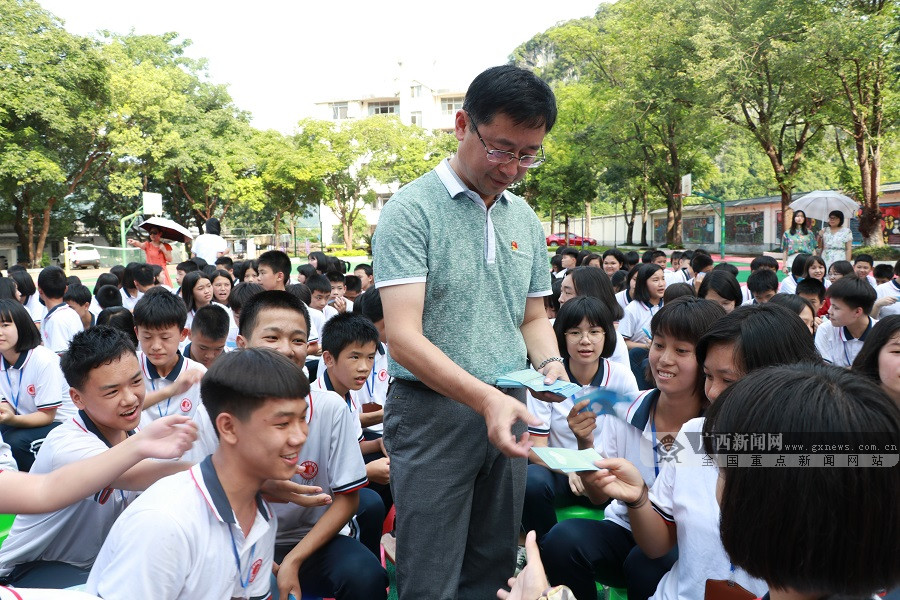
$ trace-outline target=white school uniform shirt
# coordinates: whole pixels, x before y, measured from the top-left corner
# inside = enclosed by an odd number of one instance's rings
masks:
[[[56,353],[43,346],[39,346],[31,350],[21,353],[16,363],[10,365],[4,358],[0,357],[0,394],[15,410],[17,414],[30,414],[43,410],[57,409],[54,420],[61,423],[75,416],[77,411],[69,395],[69,387],[60,368],[60,358]]]
[[[138,492],[113,489],[108,487],[60,510],[50,513],[16,516],[10,535],[0,549],[0,575],[6,575],[18,564],[38,560],[63,562],[81,568],[90,568],[107,534],[115,521],[129,503],[138,496]],[[79,412],[75,417],[55,428],[47,435],[32,467],[31,473],[48,473],[61,467],[102,453],[111,447],[85,413]]]
[[[896,278],[876,287],[876,294],[878,299],[885,297],[892,297],[898,300],[895,303],[881,308],[878,316],[881,318],[892,315],[900,314],[900,282]]]
[[[193,418],[201,402],[200,383],[198,382],[182,394],[165,399],[143,411],[143,417],[151,421],[173,414],[185,415]],[[147,358],[146,354],[142,351],[138,351],[137,355],[144,378],[145,389],[149,392],[161,389],[173,383],[182,372],[189,369],[195,369],[205,373],[206,369],[202,364],[184,357],[179,350],[176,365],[168,375],[164,377],[160,376],[156,368]]]
[[[714,462],[698,447],[704,419],[700,417],[686,422],[676,437],[676,443],[684,447],[675,456],[677,460],[664,463],[648,495],[653,507],[662,518],[676,526],[679,555],[671,570],[663,576],[651,600],[696,600],[704,597],[706,579],[723,580],[732,579],[760,598],[769,588],[766,583],[749,575],[740,568],[731,571],[732,565],[721,543],[719,528],[720,511],[716,496],[716,483],[718,479],[718,470]]]
[[[878,320],[869,317],[869,324],[859,338],[854,338],[845,327],[836,327],[829,322],[823,322],[816,331],[815,340],[816,349],[825,362],[837,366],[850,367],[861,349],[869,333]]]
[[[41,323],[46,312],[46,306],[40,302],[39,294],[36,291],[33,295],[29,296],[24,305],[30,314],[33,321],[37,324]]]
[[[624,310],[632,300],[632,299],[627,288],[615,294],[615,298],[619,304]]]
[[[18,471],[18,466],[12,454],[10,446],[3,440],[2,435],[0,435],[0,472],[5,471]]]
[[[89,312],[96,318],[103,309],[99,304],[95,296],[92,295],[90,304],[89,308]]]
[[[44,316],[41,327],[41,335],[44,346],[57,353],[61,353],[67,351],[71,340],[76,334],[84,330],[84,326],[78,313],[67,304],[63,302],[47,312]]]
[[[326,305],[322,310],[324,317],[325,322],[326,322],[340,313],[334,307],[330,305]]]
[[[745,283],[740,284],[742,296],[742,305],[747,305],[753,303],[754,299],[749,289]]]
[[[388,372],[388,345],[379,341],[372,370],[363,387],[354,393],[361,411],[364,404],[374,403],[384,407],[388,388],[391,381]],[[378,423],[364,429],[368,431],[379,434],[383,433],[383,423]]]
[[[130,311],[133,311],[133,309],[138,300],[143,297],[143,292],[137,291],[134,297],[128,295],[124,287],[120,289],[120,293],[122,297],[122,302],[124,307]]]
[[[309,431],[306,442],[300,451],[298,461],[301,472],[291,479],[296,483],[321,487],[325,494],[347,494],[358,490],[368,484],[365,466],[356,435],[359,422],[349,411],[344,400],[337,393],[313,388],[308,399],[307,420]],[[273,510],[278,516],[278,531],[275,544],[296,544],[309,532],[327,510],[328,506],[302,507],[292,504],[275,504]],[[354,517],[339,533],[357,538],[359,530]]]
[[[234,318],[234,314],[231,308],[220,303],[212,301],[211,305],[218,307],[226,311],[228,315],[229,329],[226,339],[226,347],[232,349],[237,348],[236,339],[239,332],[238,325]],[[194,316],[196,313],[196,309],[188,311],[185,324],[185,328],[189,330],[191,329]],[[186,338],[179,346],[182,351],[187,345],[190,339]]]
[[[344,402],[347,409],[351,414],[357,425],[356,432],[356,437],[359,442],[364,439],[360,420],[361,404],[357,396],[357,391],[351,390],[344,398]],[[323,391],[329,391],[337,395],[334,389],[328,374],[327,368],[324,368],[324,362],[321,361],[319,374],[316,381],[311,383],[311,389]]]
[[[779,293],[791,294],[795,294],[798,282],[791,273],[781,281],[778,290]]]
[[[310,318],[310,331],[308,337],[308,342],[310,343],[319,341],[320,333],[325,322],[325,317],[323,312],[317,309],[312,308],[306,305]]]
[[[688,270],[685,268],[681,268],[671,271],[665,271],[664,276],[667,286],[677,283],[688,283],[691,279]]]
[[[189,470],[161,479],[140,496],[121,516],[112,528],[97,557],[86,585],[87,591],[108,600],[143,598],[163,598],[167,600],[182,600],[244,598],[259,600],[271,598],[270,589],[276,527],[276,519],[268,504],[257,494],[255,519],[245,538],[210,457]]]
[[[529,426],[528,431],[533,435],[547,438],[547,446],[556,448],[578,449],[577,439],[568,425],[567,418],[575,403],[571,398],[558,402],[547,402],[536,399],[528,392],[527,397],[528,411],[543,422],[541,426]],[[601,358],[598,370],[593,379],[584,385],[605,388],[628,397],[635,397],[639,392],[635,378],[631,370],[605,358]],[[594,431],[594,446],[599,447],[601,429],[598,416],[598,426]],[[569,368],[569,360],[566,358],[565,365],[570,381],[578,383]]]
[[[625,338],[633,342],[640,343],[649,341],[650,337],[650,325],[652,318],[663,306],[663,302],[661,299],[657,305],[648,304],[634,299],[625,309],[625,315],[619,323],[618,332]]]
[[[12,588],[0,586],[0,600],[100,600],[95,596],[83,592],[71,590],[42,589]]]

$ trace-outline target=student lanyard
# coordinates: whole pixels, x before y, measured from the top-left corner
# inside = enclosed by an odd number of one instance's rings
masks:
[[[19,384],[15,391],[14,397],[12,398],[13,402],[13,407],[16,414],[18,414],[17,408],[19,401],[19,393],[21,389],[21,386],[23,374],[23,369],[19,369]],[[14,394],[13,393],[13,388],[10,377],[9,372],[13,367],[12,365],[8,365],[7,369],[5,371],[6,378],[10,389],[10,395]],[[2,360],[6,363],[5,359]]]
[[[655,405],[651,416],[651,420],[652,444],[654,456],[654,466],[655,476],[658,477],[659,473],[658,445],[660,443],[657,439],[657,434],[655,424]]]
[[[160,418],[169,415],[169,408],[171,399],[170,395],[166,400],[166,404],[165,413],[162,412],[160,408],[161,401],[156,404],[158,414]],[[151,387],[154,392],[157,390],[154,380],[150,380]]]
[[[239,582],[243,590],[245,590],[249,584],[252,576],[253,564],[253,558],[255,551],[255,543],[251,547],[250,558],[249,556],[250,569],[245,580],[242,574],[242,568],[239,554],[236,547],[236,543],[233,532],[233,525],[229,523],[229,531],[231,538],[233,553],[237,568]]]
[[[365,383],[368,394],[368,399],[374,399],[374,392],[376,373],[375,366],[375,362],[373,361],[371,376],[366,379]],[[369,384],[371,379],[371,385]]]

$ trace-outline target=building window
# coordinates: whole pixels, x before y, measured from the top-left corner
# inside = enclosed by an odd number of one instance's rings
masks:
[[[411,124],[413,125],[422,126],[422,111],[411,112]]]
[[[332,103],[331,106],[333,113],[333,120],[343,120],[348,118],[348,103],[344,102],[345,103]]]
[[[421,96],[422,89],[422,85],[414,85],[410,87],[411,96],[409,97],[413,98],[417,98]]]
[[[399,101],[386,101],[384,102],[370,102],[368,105],[368,115],[389,114],[397,114],[399,107]]]
[[[441,99],[441,110],[444,115],[454,115],[458,110],[462,109],[464,97],[447,97]]]

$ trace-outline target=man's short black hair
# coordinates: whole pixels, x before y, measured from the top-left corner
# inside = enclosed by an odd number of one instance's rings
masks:
[[[296,283],[285,286],[285,291],[299,298],[302,302],[308,306],[311,302],[311,293],[308,287],[304,284],[299,283]]]
[[[356,292],[357,294],[361,293],[362,289],[362,284],[361,280],[358,276],[352,275],[346,275],[344,278],[345,287],[347,292]]]
[[[366,263],[361,263],[354,268],[354,270],[363,270],[367,276],[373,276],[373,269],[371,265]]]
[[[345,312],[334,316],[326,322],[320,335],[321,346],[323,351],[328,351],[336,360],[345,348],[353,343],[364,344],[373,343],[377,345],[379,341],[379,334],[372,321],[361,315]]]
[[[556,99],[549,85],[530,71],[511,65],[502,65],[487,69],[474,79],[467,90],[462,107],[474,125],[489,124],[499,112],[506,115],[517,125],[532,129],[544,128],[546,133],[552,129],[557,117]]]
[[[66,289],[67,285],[65,272],[60,267],[51,265],[42,269],[38,276],[37,285],[47,298],[56,299],[62,299]]]
[[[210,339],[223,340],[227,338],[229,330],[231,318],[230,314],[221,306],[217,304],[212,303],[198,309],[194,315],[191,326],[192,335],[198,333]]]
[[[779,285],[777,274],[772,270],[764,268],[750,274],[747,281],[747,287],[752,294],[756,294],[763,293],[771,290],[777,292]]]
[[[330,270],[325,273],[325,277],[327,278],[330,283],[345,283],[345,277],[342,273]]]
[[[810,295],[818,297],[820,301],[824,301],[826,293],[826,289],[822,281],[811,277],[807,277],[798,282],[795,292],[798,295]]]
[[[97,302],[103,310],[104,309],[123,305],[121,293],[118,287],[114,285],[103,285],[96,293]]]
[[[325,275],[317,274],[308,278],[305,284],[310,290],[311,293],[320,292],[331,294],[331,284],[328,278]]]
[[[625,260],[625,265],[626,270],[630,269],[639,263],[640,257],[636,251],[630,251],[624,254]]]
[[[215,266],[223,268],[226,270],[232,270],[233,268],[234,262],[232,258],[228,256],[219,256],[215,261]]]
[[[695,274],[699,273],[713,266],[714,262],[712,258],[707,254],[702,253],[695,251],[694,255],[690,261],[691,269]]]
[[[755,272],[762,268],[772,269],[777,271],[779,267],[779,263],[775,258],[765,255],[755,257],[751,262],[750,265],[751,272]]]
[[[240,313],[242,309],[250,299],[257,294],[263,292],[264,288],[259,284],[255,283],[242,283],[233,287],[229,295],[228,302],[229,307],[234,311]]]
[[[579,252],[576,248],[570,247],[563,247],[559,252],[560,256],[567,255],[572,257],[576,259],[576,265]]]
[[[188,260],[178,263],[176,266],[176,270],[188,273],[199,270],[198,264],[192,260]]]
[[[384,319],[383,307],[380,295],[380,291],[376,288],[371,288],[354,301],[353,312],[364,316],[376,323]]]
[[[854,265],[858,263],[863,262],[868,263],[871,267],[874,263],[874,258],[869,254],[864,253],[860,253],[853,256],[853,263]]]
[[[75,284],[73,285],[69,285],[63,297],[63,301],[73,301],[80,305],[88,304],[91,302],[92,296],[88,287],[82,284]]]
[[[128,354],[135,355],[135,347],[131,339],[118,329],[102,325],[90,328],[75,335],[70,342],[68,351],[62,355],[60,366],[68,384],[71,388],[81,389],[89,377],[90,371],[103,365],[109,364]]]
[[[143,287],[149,287],[154,285],[155,281],[155,277],[151,265],[144,263],[134,269],[133,274],[133,278],[136,284],[138,284]]]
[[[835,299],[840,300],[852,310],[858,308],[862,308],[864,313],[868,315],[870,313],[877,298],[876,292],[865,278],[860,278],[854,275],[845,275],[831,285],[826,292],[827,297],[833,300]]]
[[[260,313],[268,309],[283,309],[295,311],[302,315],[305,321],[308,335],[310,328],[310,320],[309,313],[305,305],[295,296],[283,290],[270,290],[260,292],[252,296],[244,305],[240,311],[239,332],[242,337],[249,339],[255,327]]]
[[[110,273],[101,273],[98,277],[92,292],[96,295],[100,288],[106,285],[112,285],[118,289],[119,280],[114,274]]]
[[[15,352],[20,353],[33,349],[42,344],[41,336],[30,314],[24,306],[19,302],[13,299],[0,299],[0,322],[9,322],[13,324],[17,331],[18,339],[14,348]]]
[[[67,286],[69,285],[80,284],[82,283],[80,278],[75,275],[71,275],[66,277],[66,282]]]
[[[164,288],[159,287],[148,290],[134,306],[133,314],[136,327],[158,330],[174,326],[180,331],[184,329],[187,316],[187,309],[182,299]]]
[[[873,275],[876,279],[880,279],[889,280],[893,278],[894,273],[894,269],[891,265],[885,264],[878,264],[873,267]]]
[[[301,368],[284,356],[268,348],[245,348],[221,354],[202,378],[200,388],[203,402],[218,437],[219,433],[216,424],[217,417],[224,413],[230,414],[242,421],[247,421],[254,411],[271,399],[305,399],[310,391],[309,383]],[[265,376],[248,376],[248,374],[265,374]]]
[[[735,566],[766,582],[770,589],[794,590],[798,595],[820,598],[871,598],[881,590],[895,588],[900,580],[900,519],[895,502],[900,493],[900,468],[883,468],[811,466],[796,468],[730,466],[723,461],[718,470],[722,479],[720,533],[724,549]],[[840,367],[796,364],[753,371],[723,392],[706,413],[703,430],[704,453],[722,458],[723,450],[715,447],[715,440],[761,435],[791,435],[813,446],[818,440],[839,440],[849,448],[885,445],[900,439],[900,407],[867,378]],[[834,545],[852,538],[865,552],[837,551]],[[846,461],[848,452],[838,458]]]
[[[284,252],[277,250],[270,250],[260,255],[257,261],[259,266],[267,266],[275,273],[282,272],[285,284],[289,281],[291,272],[291,265],[289,256]]]

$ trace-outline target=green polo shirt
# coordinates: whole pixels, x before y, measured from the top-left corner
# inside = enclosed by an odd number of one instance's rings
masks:
[[[527,352],[520,328],[524,318],[526,298],[550,295],[550,278],[544,231],[537,216],[522,198],[505,191],[487,211],[481,198],[466,187],[445,160],[437,168],[401,189],[384,205],[373,241],[375,286],[379,288],[408,283],[425,283],[425,302],[422,322],[424,335],[458,365],[480,380],[493,385],[499,375],[527,367]],[[406,369],[391,358],[388,371],[392,376],[412,380],[417,379]]]

